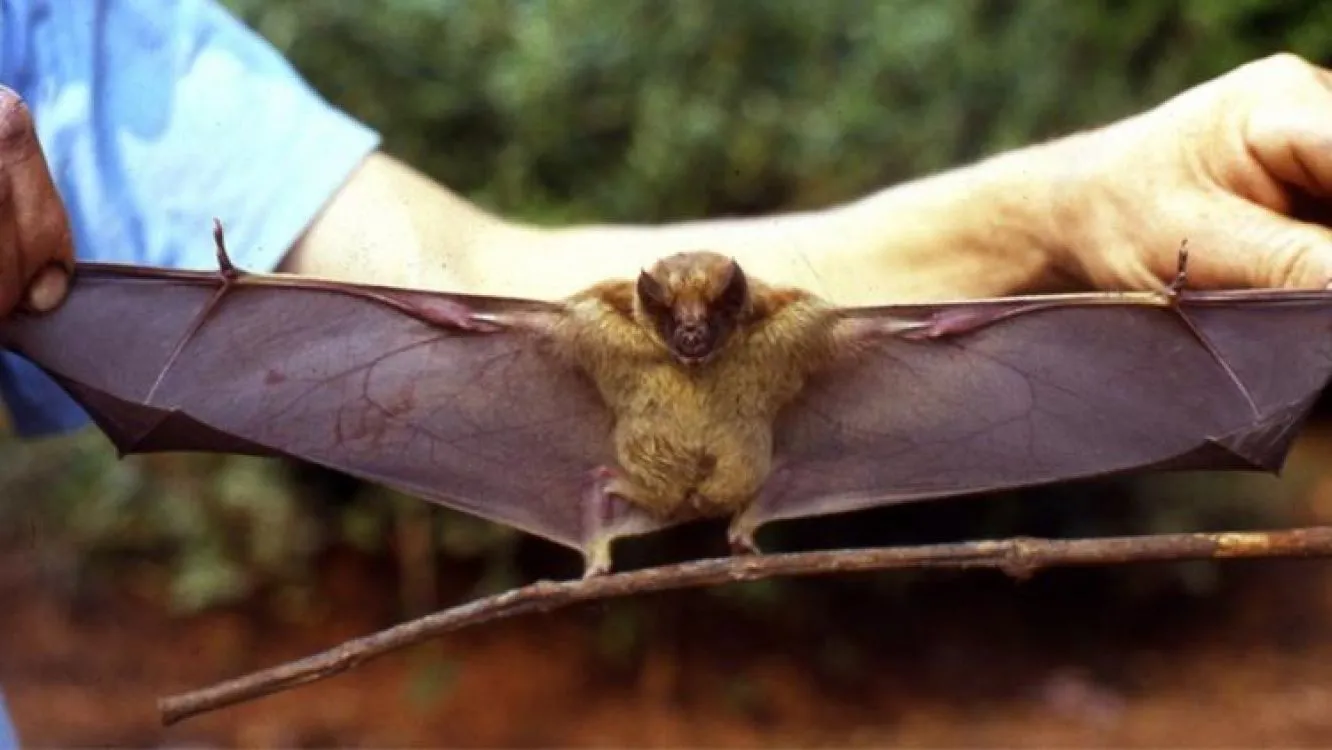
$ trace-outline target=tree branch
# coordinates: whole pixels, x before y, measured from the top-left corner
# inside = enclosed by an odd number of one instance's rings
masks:
[[[1320,557],[1332,556],[1332,525],[1283,531],[1175,534],[1066,540],[1028,538],[933,545],[730,557],[689,562],[577,580],[539,582],[453,607],[337,646],[321,653],[205,688],[158,701],[163,725],[337,675],[376,657],[450,631],[534,612],[545,612],[577,603],[630,595],[780,577],[912,568],[993,568],[1023,579],[1046,567],[1212,559]]]

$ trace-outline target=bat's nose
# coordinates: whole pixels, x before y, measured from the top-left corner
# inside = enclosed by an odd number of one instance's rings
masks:
[[[683,355],[693,357],[699,357],[707,354],[711,346],[711,339],[707,326],[700,323],[686,322],[678,326],[674,337],[677,350]]]

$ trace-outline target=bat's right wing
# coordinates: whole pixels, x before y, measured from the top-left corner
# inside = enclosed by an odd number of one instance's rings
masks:
[[[558,307],[545,303],[356,286],[292,277],[182,271],[88,264],[79,267],[66,302],[51,314],[16,316],[0,325],[0,342],[41,367],[77,399],[123,454],[168,451],[231,452],[302,459],[535,534],[587,553],[621,529],[647,530],[653,525],[628,506],[599,507],[587,500],[596,467],[613,465],[610,439],[611,417],[588,380],[548,352],[539,333],[485,322],[477,313],[557,314]]]
[[[919,305],[845,311],[856,324],[897,328],[901,333],[878,336],[862,358],[819,375],[779,420],[776,433],[776,469],[759,501],[740,522],[750,530],[772,520],[827,514],[889,504],[1018,488],[1144,469],[1218,469],[1279,470],[1294,436],[1332,372],[1332,292],[1182,292],[1171,305],[1156,295],[1076,295],[1005,299],[946,305]]]

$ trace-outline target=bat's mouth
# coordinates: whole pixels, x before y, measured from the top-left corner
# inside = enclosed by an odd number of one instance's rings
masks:
[[[716,348],[708,344],[691,347],[673,346],[673,354],[680,363],[687,366],[699,366],[705,364],[715,356]]]
[[[678,360],[683,364],[693,366],[704,363],[711,358],[715,351],[715,347],[710,333],[705,326],[685,324],[677,328],[673,337],[672,348]]]

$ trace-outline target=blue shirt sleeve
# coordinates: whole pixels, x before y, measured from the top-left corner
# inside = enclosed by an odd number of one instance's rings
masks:
[[[200,269],[215,267],[211,230],[213,216],[222,220],[235,263],[250,270],[272,270],[354,169],[380,144],[378,134],[325,102],[268,43],[211,0],[0,0],[0,81],[22,95],[30,107],[57,186],[69,211],[78,259]],[[87,424],[87,415],[38,369],[15,355],[0,352],[0,391],[17,430],[28,437],[64,431]]]
[[[20,746],[17,734],[12,722],[7,713],[3,694],[0,694],[0,750],[18,750]]]

